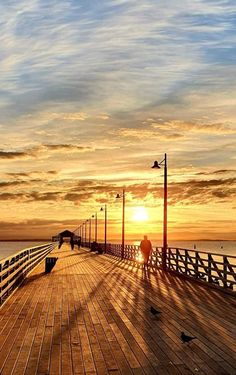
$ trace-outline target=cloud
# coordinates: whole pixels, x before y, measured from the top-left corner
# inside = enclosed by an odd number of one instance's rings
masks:
[[[220,169],[222,170],[217,170],[205,172],[199,172],[195,174],[197,175],[219,175],[230,174],[234,174],[236,173],[236,169]]]
[[[17,159],[29,159],[36,158],[40,157],[45,158],[49,157],[51,153],[56,152],[69,152],[67,153],[76,152],[83,152],[94,151],[94,149],[90,147],[81,146],[70,144],[44,144],[42,145],[36,146],[26,149],[23,151],[3,151],[5,150],[0,151],[0,159],[6,159],[10,160]]]
[[[58,173],[58,171],[54,170],[50,170],[48,171],[40,171],[22,172],[14,172],[6,173],[5,175],[9,177],[18,178],[23,178],[40,177],[45,177],[56,176]]]
[[[28,159],[30,156],[28,152],[14,151],[2,151],[4,150],[0,151],[0,159],[6,159],[10,160],[17,159]],[[33,155],[34,154],[31,154],[31,158]],[[34,156],[35,157],[36,157],[35,153]]]
[[[222,123],[202,123],[202,121],[199,121],[195,123],[178,120],[163,121],[158,123],[153,122],[153,120],[151,120],[151,127],[158,130],[165,130],[163,131],[170,130],[168,131],[173,130],[172,131],[176,130],[187,133],[190,131],[202,133],[212,134],[216,135],[217,134],[236,134],[236,129],[228,124]]]
[[[235,3],[231,0],[168,1],[168,8],[165,1],[146,0],[88,1],[38,0],[0,1],[1,23],[0,79],[1,141],[0,159],[4,161],[2,168],[2,210],[6,209],[4,200],[18,202],[19,214],[25,211],[25,202],[30,212],[35,201],[40,209],[48,205],[51,209],[44,215],[58,215],[52,201],[64,203],[69,207],[87,203],[90,208],[105,199],[111,200],[117,189],[125,185],[131,190],[127,201],[142,199],[153,204],[162,197],[162,185],[148,183],[147,165],[167,152],[169,163],[169,200],[172,205],[201,204],[208,202],[229,202],[234,196],[235,181],[226,181],[234,172],[222,172],[226,169],[233,171],[235,163],[235,120],[236,116],[235,95]],[[90,183],[76,184],[80,179],[94,180]],[[61,172],[50,174],[47,170]]]
[[[184,137],[184,135],[179,133],[163,133],[160,131],[150,130],[144,129],[138,128],[140,129],[128,129],[122,128],[114,132],[116,134],[119,136],[127,138],[136,138],[142,140],[149,140],[154,138],[158,138],[162,140],[174,140],[179,139]]]
[[[16,187],[16,186],[28,184],[28,181],[21,181],[17,180],[15,181],[2,181],[0,182],[0,186],[1,188],[8,187]]]
[[[170,184],[170,189],[169,187],[170,195],[170,204],[188,204],[186,205],[195,204],[206,204],[210,202],[221,202],[223,197],[231,200],[236,197],[236,178],[229,178],[227,179],[222,179],[200,180],[190,180],[185,182],[175,183]]]

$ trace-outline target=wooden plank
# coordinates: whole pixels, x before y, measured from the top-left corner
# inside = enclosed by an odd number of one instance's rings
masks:
[[[204,375],[235,375],[236,361],[235,299],[219,292],[163,272],[145,273],[129,261],[122,261],[110,256],[102,256],[83,250],[73,252],[64,244],[61,250],[53,250],[52,254],[60,258],[49,275],[44,275],[44,264],[40,264],[6,303],[0,311],[0,370],[4,375],[13,374],[66,375],[79,374],[129,374],[191,375],[196,373]],[[189,346],[181,344],[180,331],[198,336],[196,340]],[[161,316],[155,319],[150,312],[151,304],[162,311]],[[135,250],[130,248],[131,253]]]

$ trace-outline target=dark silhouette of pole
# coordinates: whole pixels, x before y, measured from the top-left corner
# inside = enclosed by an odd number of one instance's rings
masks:
[[[167,248],[168,244],[167,243],[167,156],[165,153],[164,164],[164,205],[163,224],[163,262],[164,268],[166,271],[166,266]]]
[[[105,222],[104,235],[105,247],[105,251],[106,253],[107,245],[107,206],[105,203]]]
[[[84,224],[85,224],[85,228],[84,237],[85,241],[84,239],[85,245],[86,247],[87,235],[87,219]]]
[[[97,211],[92,217],[94,218],[95,224],[95,228],[94,229],[95,233],[95,237],[94,238],[95,242],[97,242]]]
[[[167,184],[167,155],[165,152],[164,158],[159,164],[156,160],[153,165],[152,168],[161,168],[160,166],[164,164],[164,199],[163,218],[163,242],[162,261],[162,266],[164,270],[166,270],[167,250],[168,243],[167,242],[167,230],[168,232],[167,223],[167,201],[168,197]]]
[[[107,206],[106,203],[103,210],[103,207],[99,210],[104,211],[104,243],[105,251],[106,253],[107,243]]]
[[[122,192],[122,236],[121,253],[121,258],[124,259],[125,242],[125,189],[123,189]],[[117,194],[116,198],[121,198],[121,195],[119,194]]]
[[[89,247],[91,247],[91,217],[89,220]]]
[[[122,259],[124,259],[124,255],[125,239],[125,191],[123,188],[123,192],[122,196],[123,194],[122,209]]]

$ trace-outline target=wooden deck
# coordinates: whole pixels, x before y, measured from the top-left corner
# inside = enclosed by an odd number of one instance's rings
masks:
[[[173,375],[177,374],[236,375],[236,343],[235,312],[236,302],[235,298],[217,291],[171,275],[166,275],[161,272],[155,275],[148,275],[126,263],[107,256],[94,254],[84,250],[70,250],[66,244],[59,250],[54,250],[52,254],[60,258],[49,275],[44,274],[44,262],[37,267],[3,306],[0,312],[0,375],[17,374],[63,375],[78,374],[148,374]],[[182,344],[180,338],[181,331],[198,337],[190,345]],[[149,310],[152,305],[162,312],[159,318],[153,317]]]

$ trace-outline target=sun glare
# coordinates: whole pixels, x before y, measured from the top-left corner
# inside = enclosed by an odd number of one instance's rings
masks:
[[[145,207],[141,206],[142,207],[135,207],[134,210],[133,220],[138,221],[144,221],[148,220],[148,215],[146,210]]]

